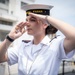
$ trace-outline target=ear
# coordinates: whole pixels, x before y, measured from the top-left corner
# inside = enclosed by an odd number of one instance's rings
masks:
[[[44,25],[45,30],[48,26],[48,24],[46,22]]]

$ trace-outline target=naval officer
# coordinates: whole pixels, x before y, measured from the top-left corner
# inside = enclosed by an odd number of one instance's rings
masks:
[[[66,59],[72,57],[75,52],[75,28],[72,26],[64,22],[54,18],[50,16],[49,17],[50,10],[53,6],[44,5],[34,4],[30,4],[32,5],[27,5],[22,8],[25,10],[26,10],[26,16],[27,14],[26,21],[27,22],[22,22],[14,27],[6,37],[5,40],[1,43],[0,48],[0,62],[3,62],[7,61],[9,65],[12,65],[18,63],[18,75],[57,75],[58,73],[59,67],[62,60],[62,59]],[[8,48],[10,44],[15,40],[20,37],[20,36],[24,33],[27,32],[28,34],[33,36],[33,39],[31,41],[27,42],[23,40],[24,41],[19,42],[19,45],[16,46],[10,49],[9,50]],[[56,36],[55,34],[56,34],[57,30],[59,30],[66,36],[63,38],[59,36]],[[48,36],[48,35],[55,35],[51,40]],[[8,49],[8,53],[7,50],[7,48]],[[26,31],[25,29],[26,26]]]

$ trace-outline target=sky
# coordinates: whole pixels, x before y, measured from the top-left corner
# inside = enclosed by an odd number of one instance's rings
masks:
[[[65,22],[70,24],[74,26],[75,26],[75,0],[35,0],[35,4],[43,4],[55,6],[51,9],[50,13],[51,11],[51,16],[64,21]],[[62,34],[59,32],[58,32],[58,33]]]

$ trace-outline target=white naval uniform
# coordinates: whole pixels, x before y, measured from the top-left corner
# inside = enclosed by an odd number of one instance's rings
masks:
[[[68,58],[72,57],[75,51],[75,50],[72,51],[66,55],[64,50],[63,43],[64,39],[62,39],[59,37],[58,37],[54,39],[50,42],[50,38],[48,36],[44,36],[46,37],[42,40],[40,44],[36,45],[33,44],[32,41],[27,43],[23,42],[20,43],[18,47],[14,47],[14,48],[8,50],[8,55],[9,61],[7,62],[11,65],[17,63],[18,63],[18,75],[57,75],[58,73],[59,68],[61,60],[64,58]]]

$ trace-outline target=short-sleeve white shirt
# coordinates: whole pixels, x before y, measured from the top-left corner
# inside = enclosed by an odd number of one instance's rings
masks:
[[[34,41],[27,42],[29,43],[22,42],[19,44],[20,45],[8,50],[8,59],[9,59],[8,63],[11,65],[17,63],[18,63],[18,75],[57,75],[58,73],[59,68],[61,60],[65,58],[69,58],[73,56],[75,50],[72,51],[66,55],[64,49],[63,45],[64,39],[65,38],[58,37],[54,39],[50,42],[50,38],[47,36],[45,36],[43,40],[38,45],[34,45],[33,42]]]

